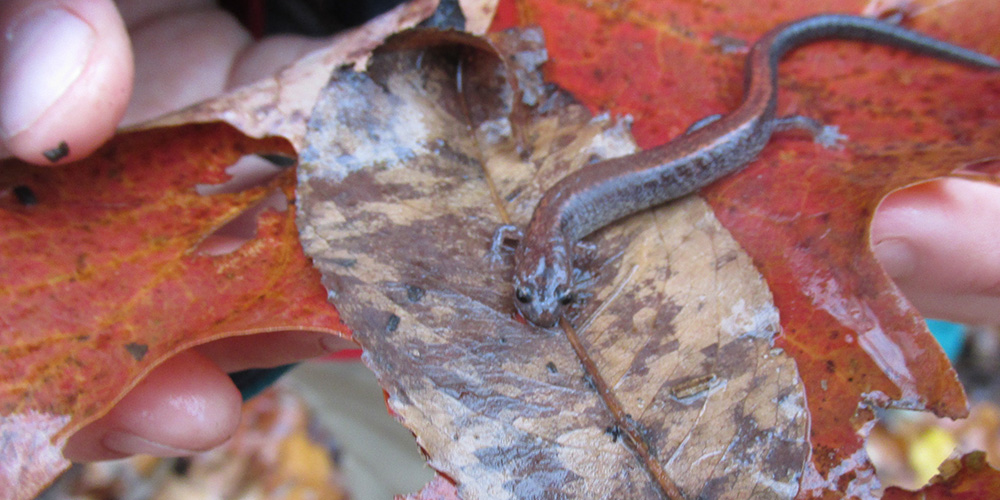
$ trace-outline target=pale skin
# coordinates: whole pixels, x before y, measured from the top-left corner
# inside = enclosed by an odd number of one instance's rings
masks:
[[[52,165],[43,154],[65,140],[71,152],[59,164],[85,157],[112,136],[117,127],[141,121],[221,93],[270,74],[306,52],[322,45],[323,41],[284,36],[254,42],[233,18],[204,0],[134,0],[115,3],[107,0],[10,0],[0,3],[0,26],[14,41],[0,37],[0,149],[32,163]],[[342,349],[349,344],[318,332],[284,332],[223,340],[184,352],[161,364],[104,416],[75,434],[63,450],[67,458],[78,461],[104,460],[142,453],[163,456],[179,456],[210,449],[226,441],[239,422],[241,397],[225,373],[255,367],[276,366]],[[1000,224],[1000,187],[960,180],[931,182],[890,196],[877,211],[872,231],[875,253],[909,298],[927,316],[974,323],[1000,323]],[[17,46],[17,41],[31,38],[34,32],[49,42],[31,44],[35,53]]]

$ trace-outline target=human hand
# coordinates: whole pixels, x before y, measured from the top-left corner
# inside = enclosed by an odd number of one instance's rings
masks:
[[[1000,324],[1000,199],[1000,186],[958,179],[947,179],[922,184],[890,195],[877,210],[872,227],[872,241],[877,257],[908,298],[925,316],[972,324]]]
[[[0,3],[0,25],[5,36],[0,41],[0,148],[29,162],[43,164],[65,163],[86,156],[112,136],[119,125],[138,122],[205,99],[270,74],[325,42],[295,37],[275,37],[255,43],[243,27],[211,2],[202,0],[124,0],[116,4],[109,0],[6,0]],[[110,459],[141,453],[164,456],[185,455],[219,445],[231,435],[239,421],[241,397],[226,373],[251,368],[277,366],[344,348],[348,342],[317,332],[279,332],[217,341],[177,355],[157,366],[106,415],[73,435],[63,450],[66,457],[78,461]],[[54,161],[44,156],[65,141],[69,153]]]

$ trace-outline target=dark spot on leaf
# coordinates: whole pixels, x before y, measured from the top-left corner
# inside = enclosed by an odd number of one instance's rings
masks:
[[[545,365],[547,369],[550,373],[554,374],[558,373],[558,370],[554,362],[550,361]]]
[[[385,331],[389,333],[393,332],[397,329],[400,322],[400,317],[394,314],[391,314],[385,327]]]
[[[27,186],[20,185],[13,188],[13,192],[19,203],[24,206],[33,206],[38,204],[38,200],[36,195],[32,189]]]
[[[346,268],[351,268],[357,263],[357,259],[331,259],[331,262],[336,265]]]
[[[479,160],[453,148],[448,142],[441,142],[434,150],[435,154],[450,162],[475,166],[479,166]],[[408,156],[412,156],[412,152],[408,149],[400,149],[402,150],[396,151],[397,155],[404,157]]]
[[[148,347],[146,344],[132,343],[127,343],[124,347],[133,358],[137,361],[141,361],[144,357],[148,351]]]
[[[505,201],[509,202],[514,200],[523,190],[523,188],[522,187],[518,187],[512,191],[505,197]]]
[[[826,364],[826,368],[827,372],[832,373],[836,372],[835,371],[835,364],[833,360],[827,360]]]
[[[611,436],[613,442],[617,442],[620,437],[622,432],[621,428],[617,424],[612,426],[608,426],[604,431]]]
[[[51,149],[47,150],[43,152],[43,156],[50,161],[54,163],[67,156],[70,151],[68,145],[65,141],[61,141],[57,146]]]
[[[415,285],[406,285],[407,297],[411,302],[418,302],[422,299],[426,292],[423,288]]]
[[[88,253],[81,253],[77,255],[76,262],[76,274],[82,274],[86,271],[87,267],[87,259]]]
[[[738,257],[737,252],[731,251],[719,256],[716,260],[715,265],[716,269],[720,269],[729,263],[735,261]]]

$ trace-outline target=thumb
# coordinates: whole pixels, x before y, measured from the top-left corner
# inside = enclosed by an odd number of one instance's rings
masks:
[[[10,153],[29,162],[40,164],[63,163],[84,157],[113,135],[128,103],[132,87],[133,63],[129,38],[115,4],[109,0],[7,0],[0,3],[0,25],[3,35],[0,39],[0,143]]]

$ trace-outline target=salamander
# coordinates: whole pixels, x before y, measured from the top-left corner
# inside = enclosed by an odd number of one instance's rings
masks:
[[[790,50],[817,40],[835,39],[856,40],[897,47],[938,58],[981,68],[1000,69],[1000,62],[989,56],[935,39],[877,19],[846,15],[826,14],[802,19],[778,26],[761,37],[750,49],[746,63],[746,88],[743,101],[735,110],[724,116],[712,116],[698,121],[683,135],[663,145],[622,157],[605,160],[586,166],[563,178],[543,194],[514,252],[514,305],[529,322],[541,327],[553,326],[576,297],[573,278],[574,245],[592,232],[628,215],[693,193],[721,178],[738,171],[755,159],[776,131],[791,129],[809,130],[819,142],[829,142],[830,136],[819,122],[803,116],[776,117],[778,61]],[[499,229],[493,242],[503,238],[508,226]]]

